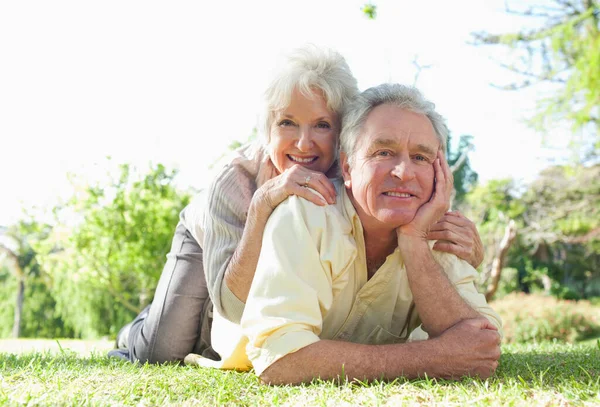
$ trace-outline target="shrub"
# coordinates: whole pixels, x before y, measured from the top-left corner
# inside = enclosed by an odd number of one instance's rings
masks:
[[[594,306],[588,301],[559,300],[553,297],[536,294],[512,293],[501,299],[493,302],[492,307],[502,316],[504,331],[504,341],[508,343],[538,342],[555,340],[569,342],[573,342],[600,334],[600,307]]]

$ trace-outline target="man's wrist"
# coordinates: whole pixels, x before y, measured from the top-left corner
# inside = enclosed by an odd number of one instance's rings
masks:
[[[398,241],[398,247],[402,253],[405,249],[410,251],[415,250],[422,250],[426,248],[429,249],[428,242],[426,238],[419,236],[407,235],[399,233],[397,237]]]
[[[411,264],[422,263],[424,256],[431,256],[431,250],[427,239],[420,237],[398,234],[398,248],[405,264],[413,263]]]

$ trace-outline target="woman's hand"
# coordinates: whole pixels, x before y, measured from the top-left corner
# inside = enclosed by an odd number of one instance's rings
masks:
[[[271,179],[265,182],[255,193],[255,197],[262,203],[261,208],[270,213],[283,201],[290,195],[296,195],[304,198],[318,205],[322,206],[335,203],[336,199],[336,193],[335,188],[330,180],[322,173],[311,170],[301,165],[297,164]],[[315,191],[322,195],[324,199],[313,191]]]
[[[482,263],[484,256],[483,244],[476,227],[474,223],[457,211],[447,212],[438,222],[431,226],[427,239],[432,240],[438,240],[432,248],[436,250],[453,254],[469,263],[476,269]]]

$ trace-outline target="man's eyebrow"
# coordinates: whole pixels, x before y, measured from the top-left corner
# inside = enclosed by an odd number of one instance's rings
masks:
[[[372,142],[370,147],[383,147],[394,146],[398,144],[396,140],[392,139],[377,139]]]
[[[437,151],[434,151],[430,146],[422,144],[418,144],[416,149],[424,153],[435,157],[437,155]]]
[[[371,148],[386,147],[392,147],[398,144],[396,140],[383,138],[374,140],[370,146]],[[432,149],[429,145],[421,144],[417,144],[416,149],[418,151],[431,156],[434,157],[437,155],[437,150]]]

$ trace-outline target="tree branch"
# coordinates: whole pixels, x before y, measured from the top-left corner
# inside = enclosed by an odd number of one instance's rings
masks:
[[[458,159],[450,168],[452,174],[456,173],[464,164],[466,161],[468,157],[469,152],[473,150],[473,145],[469,144],[461,153],[460,157]]]
[[[511,219],[505,229],[504,236],[500,243],[497,253],[492,263],[492,267],[491,274],[492,280],[488,286],[485,295],[487,301],[489,302],[495,294],[498,288],[505,257],[517,234],[515,221]]]
[[[19,260],[18,257],[12,250],[0,243],[0,254],[4,254],[8,257],[10,262],[13,263],[13,272],[15,273],[15,277],[19,280],[23,279],[24,277],[24,273],[19,264]]]

